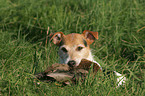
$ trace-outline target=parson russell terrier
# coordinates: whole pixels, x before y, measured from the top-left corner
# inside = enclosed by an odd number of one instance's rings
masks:
[[[98,38],[98,32],[93,32],[88,30],[84,30],[82,34],[72,33],[73,34],[64,35],[63,32],[57,32],[53,34],[50,35],[51,38],[50,39],[54,44],[59,46],[59,50],[58,53],[60,57],[60,63],[63,64],[73,65],[78,66],[82,59],[86,59],[96,63],[100,66],[101,70],[102,69],[99,63],[96,62],[93,58],[93,56],[90,49],[90,44],[92,44],[96,38],[97,40]],[[117,76],[117,85],[119,86],[124,84],[126,80],[126,77],[119,73],[115,71],[112,72]]]

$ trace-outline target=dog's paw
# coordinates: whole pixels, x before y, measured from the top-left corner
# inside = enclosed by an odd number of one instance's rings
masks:
[[[127,78],[123,75],[115,71],[114,72],[117,77],[117,82],[116,80],[117,86],[116,88],[125,84],[127,80]]]

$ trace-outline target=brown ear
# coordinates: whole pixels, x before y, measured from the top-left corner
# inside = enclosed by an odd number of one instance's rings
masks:
[[[96,38],[97,40],[98,38],[98,32],[88,31],[90,30],[84,30],[86,31],[82,31],[84,32],[82,33],[86,39],[88,44],[92,44]]]
[[[52,40],[53,43],[57,45],[60,45],[63,35],[64,36],[63,32],[57,32],[53,34],[52,32],[49,36],[50,38],[50,42]]]

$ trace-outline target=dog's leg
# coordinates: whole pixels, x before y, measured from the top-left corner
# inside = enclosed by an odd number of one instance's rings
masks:
[[[116,88],[120,86],[125,84],[127,79],[125,76],[115,71],[113,71],[117,77],[117,81],[116,84],[117,82],[117,87]]]
[[[117,87],[116,88],[120,86],[125,84],[127,79],[125,76],[115,71],[106,71],[104,68],[103,72],[105,76],[106,74],[109,78],[111,74],[114,74],[116,77],[116,81]]]

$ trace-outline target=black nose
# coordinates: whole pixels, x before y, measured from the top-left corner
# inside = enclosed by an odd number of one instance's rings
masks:
[[[69,67],[74,67],[76,63],[74,60],[72,60],[68,62]]]

